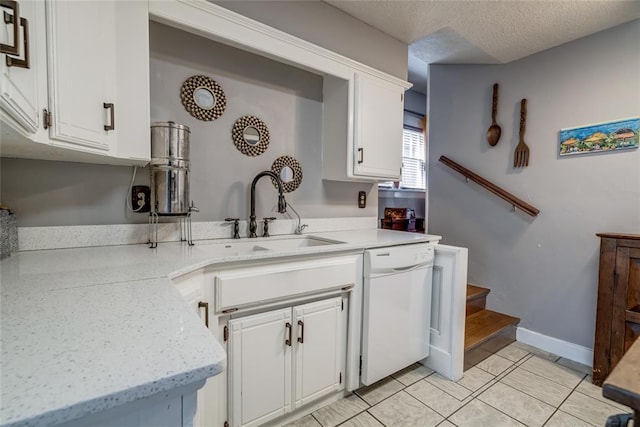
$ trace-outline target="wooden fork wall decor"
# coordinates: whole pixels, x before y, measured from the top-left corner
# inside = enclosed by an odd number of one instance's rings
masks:
[[[519,142],[516,147],[514,154],[514,160],[513,167],[518,168],[528,166],[529,158],[529,148],[524,140],[524,136],[526,128],[527,100],[522,98],[521,102],[520,119]]]

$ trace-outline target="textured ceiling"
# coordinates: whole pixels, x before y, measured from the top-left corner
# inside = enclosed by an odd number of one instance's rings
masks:
[[[550,0],[470,1],[434,0],[408,1],[404,0],[323,0],[356,18],[409,45],[410,79],[412,74],[425,75],[427,63],[506,63],[640,17],[640,0],[624,1]]]

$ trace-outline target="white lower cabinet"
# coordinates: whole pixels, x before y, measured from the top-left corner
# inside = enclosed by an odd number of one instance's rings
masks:
[[[343,335],[342,312],[343,300],[340,297],[294,307],[294,325],[297,329],[298,334],[294,347],[295,396],[294,409],[310,402],[325,395],[342,389],[344,371],[342,358],[345,339]]]
[[[229,363],[229,391],[230,405],[229,426],[256,426],[281,416],[309,402],[341,389],[344,368],[343,345],[345,338],[343,334],[342,296],[267,312],[230,320],[228,325],[229,329],[228,357]]]

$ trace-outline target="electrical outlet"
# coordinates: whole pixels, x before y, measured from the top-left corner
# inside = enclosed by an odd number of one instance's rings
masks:
[[[139,213],[143,213],[150,212],[150,186],[132,186],[131,202],[131,206],[133,211]]]
[[[360,191],[358,195],[358,207],[361,208],[365,208],[366,206],[366,192],[364,191]]]

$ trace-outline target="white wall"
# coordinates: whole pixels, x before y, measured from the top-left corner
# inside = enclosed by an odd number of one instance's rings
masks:
[[[279,155],[293,155],[302,163],[304,177],[301,187],[286,197],[305,218],[375,216],[377,211],[377,192],[372,184],[323,182],[320,177],[321,160],[322,80],[318,76],[200,38],[152,23],[151,48],[151,63],[152,121],[172,120],[191,126],[192,157],[191,194],[201,211],[194,221],[216,221],[229,216],[248,217],[249,186],[256,173],[269,167]],[[0,194],[2,203],[12,208],[17,214],[19,226],[85,225],[100,224],[143,223],[148,220],[145,214],[127,214],[123,204],[133,169],[125,167],[1,158]],[[338,20],[332,21],[333,31],[327,31],[327,19],[333,19],[337,9],[330,7],[332,13],[320,15],[307,26],[300,19],[296,36],[313,41],[321,27],[328,35],[324,39],[336,41],[336,30],[341,34],[342,54],[358,51],[369,57],[404,58],[404,75],[406,75],[406,45],[379,32],[373,38],[383,50],[376,49],[376,43],[362,43],[362,34],[372,34],[373,29],[343,13]],[[197,73],[210,75],[222,84],[228,98],[227,110],[221,118],[211,123],[200,122],[186,113],[180,102],[179,89],[185,78]],[[248,113],[263,118],[271,131],[271,144],[264,154],[256,158],[245,157],[231,143],[231,127],[236,119]],[[271,215],[276,192],[265,178],[258,186],[257,215]],[[368,193],[367,208],[357,209],[357,195],[362,189]],[[138,170],[137,184],[148,184],[148,170]],[[272,13],[270,9],[252,12],[253,18]],[[401,74],[402,62],[393,62],[395,75]],[[303,12],[301,19],[312,19]]]
[[[640,19],[632,22],[505,65],[493,66],[431,65],[429,93],[429,232],[443,236],[446,243],[469,247],[469,281],[492,289],[488,304],[489,308],[519,317],[524,328],[591,348],[594,338],[599,246],[598,232],[640,232],[640,154],[639,150],[559,158],[558,153],[558,133],[560,129],[633,116],[640,114]],[[449,157],[539,208],[542,212],[536,219],[512,211],[508,204],[475,184],[466,184],[461,176],[437,161],[442,154]],[[518,141],[519,107],[521,98],[527,98],[529,106],[525,140],[531,149],[529,167],[515,170],[512,166],[514,148]],[[490,124],[491,90],[494,82],[501,83],[498,122],[502,127],[502,138],[493,149],[486,143],[486,131]]]

